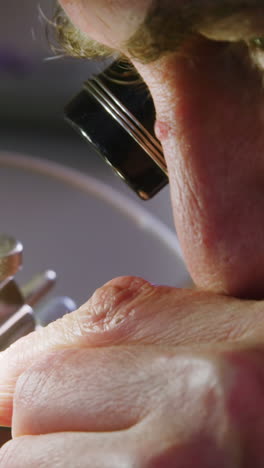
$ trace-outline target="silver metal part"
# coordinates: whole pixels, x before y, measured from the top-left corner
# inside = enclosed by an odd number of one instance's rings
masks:
[[[36,304],[46,296],[54,286],[56,282],[57,277],[56,273],[52,270],[48,270],[44,272],[35,276],[25,285],[21,287],[21,291],[24,298],[24,302],[32,306]]]
[[[69,313],[74,311],[77,307],[75,302],[71,298],[64,296],[66,297],[57,297],[53,298],[41,307],[38,307],[33,310],[29,305],[24,305],[0,325],[0,351],[3,351],[20,338],[32,332],[38,327],[43,327]]]
[[[28,305],[24,305],[13,315],[5,322],[0,326],[0,351],[3,351],[20,338],[26,335],[35,330],[36,324],[32,308]]]
[[[22,244],[11,237],[6,235],[0,234],[0,351],[3,351],[20,338],[30,333],[40,326],[45,326],[55,320],[76,309],[76,303],[67,297],[61,297],[53,298],[41,307],[37,305],[48,294],[55,284],[56,280],[56,273],[52,270],[47,270],[43,273],[36,275],[25,285],[20,288],[14,279],[15,275],[22,266],[22,255],[23,249]]]
[[[16,282],[12,279],[5,284],[0,290],[0,325],[1,325],[20,309],[25,303],[24,298]]]
[[[92,95],[103,107],[130,135],[145,151],[167,176],[168,175],[168,171],[160,142],[151,135],[147,130],[114,95],[104,84],[98,77],[84,83],[84,89]]]
[[[22,265],[22,259],[23,247],[21,243],[13,238],[4,234],[0,234],[0,287],[4,287],[3,286],[9,279],[13,278],[18,271]]]
[[[35,319],[37,324],[44,327],[50,323],[61,318],[65,315],[77,309],[76,303],[70,298],[65,296],[66,297],[57,297],[50,299],[47,303],[40,307],[37,307],[34,311]]]

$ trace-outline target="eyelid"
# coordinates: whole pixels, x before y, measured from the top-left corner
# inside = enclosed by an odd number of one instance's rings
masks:
[[[240,10],[224,17],[210,21],[207,18],[197,29],[198,32],[207,38],[213,40],[219,41],[240,42],[238,41],[248,42],[255,38],[262,37],[264,33],[264,7],[260,8],[244,8]]]

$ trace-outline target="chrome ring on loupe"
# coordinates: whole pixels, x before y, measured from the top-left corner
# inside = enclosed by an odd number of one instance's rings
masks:
[[[148,90],[143,83],[137,84],[138,76],[135,71],[121,66],[114,62],[108,70],[84,83],[83,89],[71,102],[65,109],[66,118],[71,124],[97,151],[115,171],[142,199],[146,200],[152,197],[168,183],[168,173],[161,145],[154,134],[155,112],[154,105]]]

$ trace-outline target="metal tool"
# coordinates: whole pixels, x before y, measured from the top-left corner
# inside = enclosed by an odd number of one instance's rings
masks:
[[[35,275],[27,284],[21,287],[21,292],[23,296],[26,303],[32,307],[36,305],[42,298],[52,290],[56,282],[57,277],[56,273],[52,270],[47,270],[40,274]]]
[[[23,247],[21,243],[12,237],[5,234],[0,234],[0,287],[1,287],[12,278],[15,277],[14,276],[22,266],[22,257]]]
[[[39,304],[54,286],[56,282],[56,272],[49,270],[35,276],[25,285],[20,288],[14,279],[15,276],[22,266],[22,260],[23,246],[20,242],[9,236],[0,234],[0,351],[4,350],[17,340],[33,331],[40,326],[45,326],[49,323],[76,309],[76,303],[67,297],[63,297],[53,298],[41,306]]]
[[[35,330],[36,324],[32,308],[28,305],[24,305],[13,315],[6,321],[0,326],[0,351],[3,351],[20,338],[26,335]]]

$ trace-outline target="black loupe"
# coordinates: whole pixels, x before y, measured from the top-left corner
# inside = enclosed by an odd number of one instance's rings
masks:
[[[115,62],[104,72],[84,83],[82,91],[68,104],[65,110],[66,119],[97,151],[124,181],[144,200],[150,199],[168,183],[167,169],[160,142],[156,138],[154,133],[155,111],[153,101],[145,84],[139,81],[139,77],[136,71],[126,64]]]

